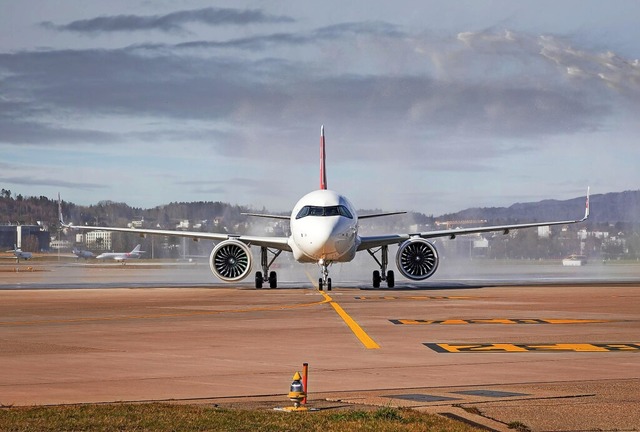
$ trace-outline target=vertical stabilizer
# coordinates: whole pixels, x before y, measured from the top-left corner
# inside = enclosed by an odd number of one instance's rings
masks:
[[[327,190],[326,165],[325,141],[324,132],[324,127],[322,124],[321,128],[320,145],[320,189]]]

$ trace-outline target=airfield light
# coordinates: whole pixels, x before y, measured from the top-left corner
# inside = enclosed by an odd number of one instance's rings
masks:
[[[306,396],[306,393],[302,382],[302,378],[299,372],[296,372],[293,377],[293,382],[291,383],[290,390],[288,395],[289,399],[293,402],[296,409],[300,409],[301,403]]]

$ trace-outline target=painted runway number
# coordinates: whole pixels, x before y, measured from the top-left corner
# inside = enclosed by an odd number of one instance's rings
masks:
[[[425,346],[439,353],[487,353],[506,352],[510,353],[521,352],[617,352],[621,351],[632,352],[636,352],[640,351],[640,343],[549,343],[527,344],[499,343],[491,343],[469,344],[457,343],[453,344],[441,343],[424,343]]]

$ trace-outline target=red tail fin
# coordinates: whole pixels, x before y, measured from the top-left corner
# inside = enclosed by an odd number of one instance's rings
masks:
[[[320,189],[326,190],[327,188],[326,167],[325,169],[326,163],[325,143],[324,132],[324,127],[322,124],[321,128],[320,145]]]

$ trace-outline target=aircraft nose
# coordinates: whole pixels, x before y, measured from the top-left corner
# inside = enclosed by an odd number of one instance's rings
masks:
[[[342,246],[345,242],[345,226],[341,223],[340,219],[336,217],[331,219],[327,218],[321,225],[314,227],[315,228],[307,233],[306,244],[307,253],[312,256],[318,258],[335,258],[343,253]]]

